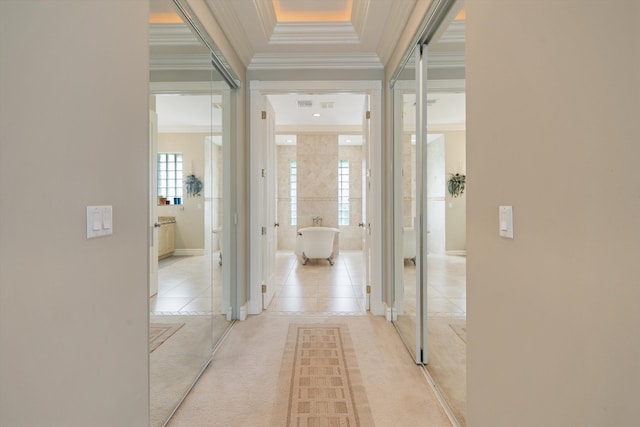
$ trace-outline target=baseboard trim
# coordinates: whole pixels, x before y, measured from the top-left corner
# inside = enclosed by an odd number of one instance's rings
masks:
[[[204,249],[175,249],[173,255],[174,256],[203,256],[204,254]]]
[[[247,319],[248,313],[248,304],[246,303],[240,307],[239,319],[240,321],[244,321]]]
[[[466,256],[466,250],[455,250],[451,251],[446,251],[446,254],[452,256]]]

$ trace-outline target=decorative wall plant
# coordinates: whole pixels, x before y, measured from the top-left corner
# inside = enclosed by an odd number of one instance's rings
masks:
[[[448,182],[447,188],[449,193],[455,198],[460,196],[464,193],[465,189],[466,181],[466,175],[457,173],[455,174],[450,174],[451,176]]]
[[[185,183],[186,191],[188,196],[193,197],[200,196],[203,186],[202,181],[197,177],[193,173],[185,178]]]

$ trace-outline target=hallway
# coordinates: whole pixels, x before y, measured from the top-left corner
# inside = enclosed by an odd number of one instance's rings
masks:
[[[327,261],[321,260],[311,260],[308,265],[302,265],[296,256],[288,251],[280,251],[277,255],[274,282],[268,286],[277,286],[273,299],[268,307],[269,312],[312,314],[362,315],[366,313],[365,301],[365,293],[362,251],[346,251],[342,250],[331,267]]]
[[[372,418],[376,425],[406,425],[451,426],[447,416],[426,377],[423,367],[415,365],[399,334],[400,324],[393,325],[382,317],[372,316],[366,312],[362,256],[361,251],[342,251],[333,266],[319,259],[303,266],[294,254],[287,251],[277,253],[274,281],[268,286],[276,286],[273,300],[260,316],[251,316],[245,321],[236,323],[215,354],[210,364],[170,421],[168,426],[217,426],[270,425],[271,417],[278,417],[278,400],[288,393],[279,387],[280,370],[286,365],[285,342],[290,325],[346,325],[355,349],[357,369],[362,376]],[[434,294],[434,299],[448,295],[464,298],[464,257],[436,257],[432,265],[433,283],[442,292]],[[449,326],[465,312],[442,313],[438,307],[451,307],[441,301],[429,310],[433,321],[444,318],[446,327],[438,335],[438,340],[445,346],[434,350],[432,362],[437,369],[441,353],[447,359],[453,350],[456,360],[465,347],[458,348],[462,342]],[[464,405],[464,383],[459,383],[459,374],[438,378],[439,369],[430,372],[452,404],[457,416],[463,419],[456,409],[460,397]],[[163,277],[172,278],[171,272],[182,263],[189,263],[192,275],[198,258],[187,258],[164,261]],[[412,265],[407,265],[405,283],[410,285],[413,269]],[[464,376],[464,365],[452,368]],[[451,370],[451,362],[444,361],[445,370]],[[452,270],[459,272],[452,276]]]
[[[356,357],[357,365],[373,420],[377,426],[418,426],[439,427],[452,426],[428,383],[421,368],[412,363],[410,357],[393,326],[383,318],[366,315],[338,316],[267,313],[249,317],[246,321],[237,323],[214,356],[213,361],[167,425],[171,427],[250,426],[255,427],[272,425],[272,417],[278,417],[276,407],[279,396],[279,374],[283,366],[283,353],[289,324],[334,324],[346,325],[349,331]]]

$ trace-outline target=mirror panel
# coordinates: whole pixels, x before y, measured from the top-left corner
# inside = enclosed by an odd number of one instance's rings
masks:
[[[465,194],[454,196],[448,192],[448,181],[453,175],[465,175],[465,71],[464,64],[465,32],[464,13],[460,13],[462,1],[446,9],[438,28],[430,28],[421,39],[428,40],[428,44],[422,47],[422,62],[417,57],[414,51],[397,75],[394,85],[394,198],[395,202],[394,237],[395,258],[393,316],[394,323],[403,341],[418,363],[423,363],[443,399],[447,404],[447,409],[460,425],[466,425],[466,267]],[[419,248],[406,245],[411,240],[420,245],[420,234],[425,255],[419,258],[417,267],[408,261],[407,251]],[[417,126],[416,107],[426,109],[426,123],[422,132]],[[410,135],[426,134],[417,151]],[[424,71],[416,70],[416,65],[425,63]],[[420,96],[416,96],[418,87],[422,87]]]
[[[152,165],[150,212],[158,255],[151,254],[150,277],[150,417],[152,427],[164,425],[210,361],[214,347],[231,325],[229,278],[229,268],[223,262],[223,210],[226,199],[224,195],[224,159],[229,149],[229,111],[230,88],[211,62],[211,52],[190,25],[185,23],[172,0],[152,0],[150,18],[150,106],[151,128],[150,161]]]
[[[415,51],[399,75],[394,85],[394,158],[395,166],[394,189],[395,195],[394,224],[396,241],[394,245],[397,254],[394,265],[394,282],[392,310],[394,323],[404,342],[417,361],[419,357],[416,342],[416,315],[417,311],[416,298],[416,274],[417,234],[419,230],[416,191],[417,186],[416,179],[416,92]]]

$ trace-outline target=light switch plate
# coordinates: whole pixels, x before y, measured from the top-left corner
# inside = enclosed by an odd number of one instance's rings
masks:
[[[514,239],[513,220],[513,206],[499,206],[499,232],[501,237],[509,238]]]
[[[113,234],[112,213],[112,206],[86,206],[86,217],[87,239],[109,235]]]

